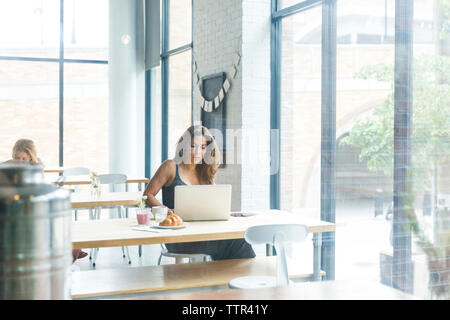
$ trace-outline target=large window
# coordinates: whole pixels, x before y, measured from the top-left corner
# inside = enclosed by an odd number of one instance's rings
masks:
[[[336,234],[322,238],[322,267],[332,279],[371,279],[425,298],[446,282],[440,275],[448,273],[448,268],[438,263],[448,256],[448,208],[450,204],[450,161],[449,105],[450,35],[448,28],[450,17],[450,2],[443,0],[419,0],[415,1],[387,0],[361,1],[355,0],[293,1],[274,1],[272,47],[272,129],[280,129],[280,172],[272,175],[272,207],[285,209],[337,223]]]
[[[21,138],[28,138],[35,141],[39,158],[48,166],[83,166],[102,173],[108,173],[108,72],[109,4],[108,0],[85,1],[81,0],[41,0],[37,1],[14,0],[0,2],[0,105],[3,116],[0,121],[0,134],[1,138],[0,161],[8,160],[15,141]]]
[[[171,159],[174,155],[175,147],[179,138],[192,122],[192,7],[192,0],[174,1],[176,0],[162,0],[162,44],[161,63],[162,101],[161,105],[162,109],[162,160]]]

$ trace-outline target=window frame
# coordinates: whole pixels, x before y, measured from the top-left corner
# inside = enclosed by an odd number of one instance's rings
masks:
[[[64,0],[60,0],[60,15],[59,19],[60,23],[59,44],[59,58],[24,57],[20,56],[0,56],[0,60],[18,61],[37,62],[59,63],[59,77],[58,82],[59,94],[58,98],[59,104],[59,129],[58,127],[59,135],[59,166],[64,166],[64,126],[64,64],[67,63],[99,64],[109,64],[108,60],[77,59],[65,59],[64,56]]]

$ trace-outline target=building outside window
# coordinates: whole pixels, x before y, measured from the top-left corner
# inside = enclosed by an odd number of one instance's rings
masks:
[[[395,83],[395,64],[403,61],[395,58],[395,45],[401,46],[403,40],[395,37],[396,0],[380,0],[366,2],[347,0],[337,0],[336,5],[336,105],[335,196],[332,200],[335,207],[335,217],[338,227],[335,240],[335,279],[371,279],[392,285],[392,270],[395,235],[393,231],[394,195],[394,106],[396,102],[394,93]],[[322,45],[329,40],[323,38],[322,2],[318,1],[316,5],[283,17],[280,23],[280,97],[279,101],[281,138],[279,190],[280,208],[320,219],[322,173],[321,168],[321,155],[323,140],[321,136],[321,106],[323,95],[323,57]],[[414,15],[410,31],[413,36],[413,66],[410,71],[413,77],[412,104],[411,164],[408,170],[411,176],[403,181],[411,185],[412,205],[421,229],[434,245],[446,240],[445,235],[448,231],[442,222],[442,214],[449,205],[448,170],[449,136],[447,122],[449,105],[446,91],[448,75],[449,36],[446,27],[450,18],[448,1],[420,0],[414,2]],[[413,233],[411,237],[411,262],[414,267],[414,277],[409,285],[419,297],[428,295],[429,275],[426,257],[422,247],[417,244],[418,237]],[[280,1],[278,10],[298,5],[303,1]],[[300,245],[297,251],[302,255]]]

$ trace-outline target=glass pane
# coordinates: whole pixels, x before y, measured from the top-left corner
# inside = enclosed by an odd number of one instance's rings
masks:
[[[0,156],[0,162],[11,159],[14,143],[19,139],[25,138],[33,140],[35,144],[38,158],[47,166],[59,166],[59,102],[58,76],[58,63],[10,61],[0,61],[0,108],[2,116],[0,118],[0,135],[1,139]]]
[[[281,110],[280,151],[281,155],[280,164],[280,209],[294,212],[308,218],[318,219],[320,215],[320,166],[321,144],[321,17],[322,11],[320,6],[310,10],[293,15],[283,19],[281,27]],[[311,243],[313,237],[310,235],[302,244],[293,244],[289,250],[293,258],[301,259],[305,264],[312,264],[312,249],[305,243]]]
[[[109,26],[109,0],[98,0],[94,1],[86,0],[65,0],[64,5],[64,45],[65,51],[63,56],[67,59],[78,59],[107,60],[108,58]]]
[[[104,64],[70,63],[65,63],[64,69],[64,166],[86,167],[100,174],[105,173],[109,173],[109,128],[108,124],[109,118],[108,81],[108,65]]]
[[[279,2],[280,9],[283,9],[299,3],[305,2],[307,0],[278,0]]]
[[[5,56],[44,57],[59,58],[59,45],[60,23],[59,19],[60,7],[60,0],[4,0],[0,2],[0,55]]]
[[[169,0],[170,5],[169,12],[169,50],[174,49],[187,44],[191,43],[192,39],[192,0]]]
[[[450,267],[448,257],[450,251],[449,220],[450,194],[450,93],[449,89],[450,69],[450,2],[445,0],[419,0],[414,2],[414,34],[413,53],[414,57],[413,72],[413,93],[412,170],[414,177],[412,182],[413,190],[413,205],[416,219],[423,237],[413,233],[413,259],[416,267],[421,268],[415,274],[421,281],[413,286],[420,286],[417,290],[421,297],[450,299],[450,294],[444,277],[436,277],[432,275],[449,273]],[[434,257],[429,255],[429,247],[433,248],[438,254]],[[438,294],[439,290],[447,288],[447,295]],[[417,240],[425,240],[424,245],[419,245]],[[435,263],[441,261],[445,263]]]
[[[342,225],[336,235],[336,278],[351,278],[380,280],[380,254],[391,254],[390,234],[392,217],[393,183],[392,169],[393,163],[393,90],[395,15],[395,0],[376,0],[362,3],[356,0],[339,0],[337,12],[337,83],[336,106],[336,221]],[[382,277],[389,276],[382,269]]]
[[[281,103],[281,132],[280,195],[280,205],[282,210],[299,211],[303,208],[316,208],[317,215],[320,207],[320,188],[321,104],[321,6],[286,18],[282,20]]]
[[[192,81],[191,68],[191,50],[169,57],[169,93],[168,102],[169,120],[168,131],[169,135],[168,140],[168,157],[171,158],[174,156],[176,144],[178,140],[184,132],[191,124],[192,111],[191,100],[191,85]]]

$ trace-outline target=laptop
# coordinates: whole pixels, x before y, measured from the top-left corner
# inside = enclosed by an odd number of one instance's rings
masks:
[[[232,185],[182,185],[180,186],[175,186],[174,212],[178,215],[185,221],[221,220],[228,220],[230,216],[231,204],[231,197]]]

